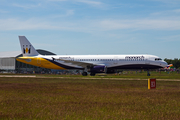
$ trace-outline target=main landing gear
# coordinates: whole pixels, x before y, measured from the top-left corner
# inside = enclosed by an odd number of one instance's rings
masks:
[[[87,72],[83,72],[82,74],[83,76],[87,76],[89,74]],[[96,73],[92,72],[91,71],[90,76],[95,76]]]
[[[95,76],[95,73],[91,72],[90,75],[91,76]]]
[[[83,76],[87,76],[88,75],[87,72],[83,72],[82,74]]]

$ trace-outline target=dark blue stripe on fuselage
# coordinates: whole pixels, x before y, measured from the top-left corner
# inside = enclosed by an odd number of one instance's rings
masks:
[[[130,65],[125,65],[110,67],[107,68],[111,69],[154,69],[163,68],[160,66],[153,65],[147,64],[134,64]]]

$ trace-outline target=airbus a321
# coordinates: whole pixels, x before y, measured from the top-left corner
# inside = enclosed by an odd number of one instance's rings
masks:
[[[149,71],[150,69],[154,69],[163,68],[167,66],[167,63],[157,56],[153,55],[147,55],[143,54],[137,55],[43,55],[39,54],[33,46],[27,39],[25,36],[19,36],[19,39],[23,57],[18,57],[17,60],[18,61],[28,64],[44,68],[53,69],[63,69],[61,70],[74,69],[83,70],[82,76],[87,76],[89,72],[91,76],[93,76],[97,73],[115,73],[117,69],[144,69],[148,71],[147,73],[148,77],[150,75]]]

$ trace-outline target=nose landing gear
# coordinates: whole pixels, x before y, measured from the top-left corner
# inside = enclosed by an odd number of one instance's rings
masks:
[[[150,73],[148,69],[147,72],[147,76],[150,76]]]

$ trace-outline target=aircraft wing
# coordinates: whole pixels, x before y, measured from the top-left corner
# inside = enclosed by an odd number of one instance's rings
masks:
[[[71,63],[71,64],[84,67],[84,68],[88,66],[99,66],[97,65],[101,66],[105,66],[102,64],[95,64],[81,61],[75,61],[63,59],[59,59],[57,60],[64,61],[66,63]]]

